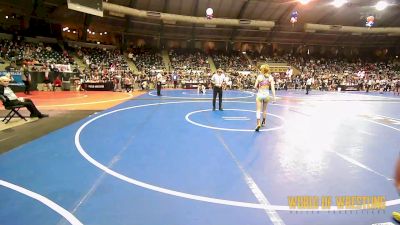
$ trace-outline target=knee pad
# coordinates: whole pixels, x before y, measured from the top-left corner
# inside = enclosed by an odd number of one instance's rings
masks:
[[[260,119],[261,117],[261,112],[259,111],[257,111],[256,114],[257,119]]]

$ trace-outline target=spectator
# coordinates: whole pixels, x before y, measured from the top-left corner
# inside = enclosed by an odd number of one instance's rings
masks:
[[[36,117],[41,118],[48,117],[48,115],[42,113],[36,108],[35,104],[31,100],[27,98],[17,97],[12,90],[8,86],[10,81],[11,81],[8,77],[4,76],[3,76],[1,77],[0,78],[0,95],[4,96],[6,99],[5,106],[23,105],[24,106],[28,109],[30,113],[30,117]]]
[[[53,83],[53,91],[55,91],[55,88],[58,87],[62,88],[62,79],[61,81],[60,76],[57,76]]]

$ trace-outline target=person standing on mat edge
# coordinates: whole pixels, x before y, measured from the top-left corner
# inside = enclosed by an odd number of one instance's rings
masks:
[[[310,75],[306,81],[306,94],[308,95],[311,88],[312,83],[312,79]]]
[[[214,74],[211,78],[211,82],[213,86],[213,111],[215,111],[216,107],[216,97],[218,93],[219,101],[219,110],[221,111],[223,110],[222,105],[223,87],[225,79],[225,76],[222,69],[218,69],[216,74]]]
[[[174,89],[176,89],[178,85],[178,75],[176,71],[173,71],[172,76],[173,83],[174,87]]]
[[[269,103],[270,99],[269,89],[271,89],[273,97],[273,102],[275,102],[276,98],[275,93],[275,89],[273,76],[270,73],[270,67],[266,64],[260,66],[260,70],[261,74],[259,75],[258,76],[255,82],[254,88],[258,90],[256,97],[256,109],[257,125],[255,129],[257,132],[261,129],[260,128],[265,126],[266,119],[267,113],[267,104]],[[261,123],[261,113],[263,118]]]
[[[162,96],[161,93],[162,82],[162,78],[163,78],[160,72],[159,72],[156,77],[157,92],[157,96]]]
[[[24,93],[28,95],[30,95],[30,88],[31,76],[29,72],[28,68],[24,63],[22,69],[21,67],[22,77],[23,83],[25,84],[25,88]]]
[[[30,112],[30,117],[36,117],[41,118],[48,117],[48,115],[47,114],[43,114],[39,111],[31,100],[27,98],[17,97],[14,93],[11,88],[8,87],[11,80],[7,77],[6,76],[2,76],[1,78],[0,76],[0,95],[4,96],[6,100],[5,105],[6,106],[22,105],[26,107]]]

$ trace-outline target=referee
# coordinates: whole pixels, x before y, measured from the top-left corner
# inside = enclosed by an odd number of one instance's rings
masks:
[[[159,72],[156,77],[156,84],[157,92],[157,96],[163,96],[161,95],[162,81],[163,77],[162,76],[160,72]]]
[[[306,95],[308,95],[311,88],[312,83],[312,79],[310,76],[306,81]]]
[[[217,110],[216,109],[216,97],[218,93],[219,99],[219,110],[221,111],[223,110],[222,105],[222,97],[223,87],[225,79],[225,76],[222,69],[218,69],[216,74],[214,74],[211,78],[211,82],[213,86],[213,111]]]

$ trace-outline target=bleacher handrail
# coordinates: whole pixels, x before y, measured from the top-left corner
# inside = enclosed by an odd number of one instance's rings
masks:
[[[83,42],[71,41],[67,41],[68,45],[68,46],[73,47],[80,47],[97,48],[101,48],[112,49],[116,49],[117,47],[118,46],[108,45],[101,44],[89,43]]]

